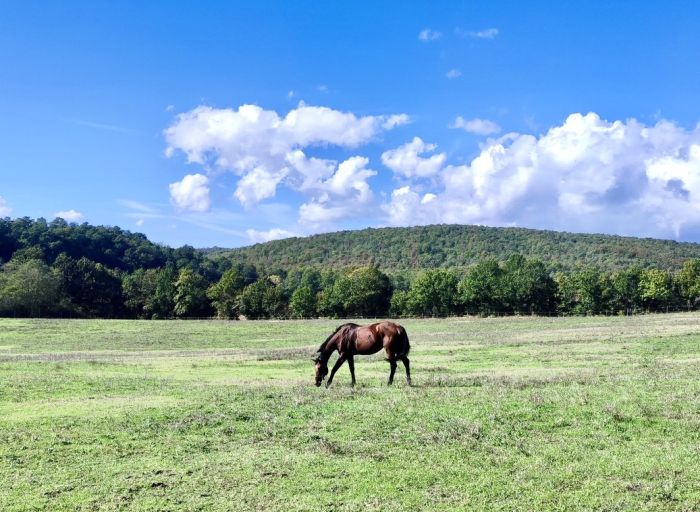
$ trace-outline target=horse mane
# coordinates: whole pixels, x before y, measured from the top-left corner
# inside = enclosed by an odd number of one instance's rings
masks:
[[[320,345],[318,351],[316,352],[323,352],[324,349],[329,341],[343,328],[349,326],[356,327],[359,325],[352,323],[344,323],[346,324],[342,324],[336,328],[334,332],[328,336],[324,342]]]

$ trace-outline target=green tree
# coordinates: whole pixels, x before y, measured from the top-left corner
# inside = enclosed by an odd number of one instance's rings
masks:
[[[249,319],[272,318],[283,318],[285,315],[285,305],[281,288],[268,278],[261,278],[253,284],[246,286],[240,295],[240,312]]]
[[[431,269],[420,273],[412,284],[408,294],[406,307],[410,313],[416,315],[426,315],[443,317],[458,312],[458,280],[453,271],[444,269]]]
[[[591,267],[579,271],[575,271],[568,274],[559,273],[555,277],[558,289],[557,293],[559,308],[560,312],[569,313],[580,315],[593,315],[604,311],[601,281],[601,273],[596,269]]]
[[[170,317],[174,315],[176,288],[175,286],[178,275],[173,265],[169,265],[161,269],[152,270],[156,284],[155,289],[155,295],[146,304],[146,310],[154,319]]]
[[[0,310],[17,315],[36,317],[56,310],[60,299],[60,281],[53,271],[43,262],[39,260],[25,260],[17,262],[12,261],[6,264],[0,273]]]
[[[395,290],[392,295],[390,305],[390,315],[393,317],[399,317],[404,316],[410,314],[409,303],[410,292],[407,290]]]
[[[124,297],[122,291],[122,279],[116,271],[108,268],[104,265],[83,257],[77,260],[70,257],[65,253],[61,253],[54,263],[54,267],[58,270],[63,290],[67,293],[74,307],[74,312],[80,316],[105,318],[122,316],[124,312]]]
[[[174,283],[176,275],[172,267],[163,269],[138,269],[131,274],[125,275],[122,280],[122,287],[125,300],[125,305],[132,314],[140,318],[165,318],[173,316],[175,288]]]
[[[310,286],[306,285],[302,285],[293,292],[289,306],[292,316],[296,318],[310,318],[316,316],[316,296]]]
[[[207,280],[201,275],[188,268],[184,268],[180,272],[177,280],[175,284],[174,309],[175,315],[179,317],[196,317],[209,316],[211,310],[206,293],[208,286]]]
[[[319,311],[323,314],[335,317],[378,316],[383,316],[387,314],[389,309],[392,290],[389,277],[374,266],[369,266],[356,269],[335,279],[331,288],[323,290],[319,298]]]
[[[541,261],[533,259],[527,259],[519,254],[514,254],[506,260],[502,266],[502,272],[500,278],[499,294],[502,298],[504,309],[512,313],[547,313],[555,310],[556,300],[556,284]]]
[[[680,297],[681,297],[688,309],[695,308],[700,300],[700,259],[691,259],[685,261],[681,269],[677,274],[675,280],[677,284]]]
[[[237,319],[239,315],[239,296],[245,285],[245,281],[243,276],[237,268],[231,268],[224,273],[218,282],[209,287],[207,294],[217,312],[218,318]]]
[[[672,296],[672,279],[670,274],[661,270],[655,269],[644,269],[641,274],[639,283],[640,293],[640,297],[645,307],[652,311],[661,311],[666,308],[671,304]]]
[[[469,313],[491,314],[499,312],[503,310],[502,287],[502,276],[503,272],[496,259],[490,258],[478,263],[469,269],[464,279],[459,283],[458,292],[460,300]]]
[[[614,311],[626,314],[631,314],[641,307],[641,301],[639,285],[642,271],[640,267],[634,266],[630,268],[614,272],[610,276],[610,282],[612,286],[612,291],[609,301],[611,307]]]
[[[154,295],[155,291],[155,281],[148,279],[147,271],[143,269],[137,269],[131,274],[125,274],[122,279],[122,288],[126,309],[139,318],[149,318],[146,306],[148,299]]]
[[[350,292],[349,296],[345,298],[344,305],[346,314],[352,316],[384,316],[388,313],[392,291],[391,284],[389,277],[375,266],[370,266],[353,270],[348,276],[350,283]]]

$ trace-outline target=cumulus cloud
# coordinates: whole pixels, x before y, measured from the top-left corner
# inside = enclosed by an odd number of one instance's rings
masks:
[[[294,232],[278,228],[274,228],[266,231],[260,231],[253,229],[248,229],[246,232],[251,242],[258,243],[287,238],[301,236]]]
[[[453,68],[448,71],[445,76],[449,79],[455,79],[461,76],[462,75],[461,71],[455,68]]]
[[[686,130],[666,120],[649,127],[635,120],[607,122],[592,112],[586,115],[571,114],[562,125],[552,128],[542,136],[512,133],[488,142],[468,165],[446,165],[440,173],[441,188],[421,195],[419,185],[406,186],[394,190],[384,208],[388,222],[395,225],[438,222],[501,225],[515,225],[576,231],[593,231],[634,235],[683,238],[684,233],[700,233],[700,129]]]
[[[245,207],[250,207],[264,199],[275,196],[278,183],[283,179],[286,174],[286,169],[282,169],[277,172],[270,172],[261,166],[255,168],[243,176],[238,182],[234,195],[241,203]]]
[[[353,156],[335,166],[335,162],[315,159],[314,165],[319,166],[319,178],[312,183],[306,184],[306,190],[314,192],[311,200],[301,205],[299,211],[299,223],[316,227],[326,225],[343,218],[352,216],[364,210],[365,206],[373,201],[373,193],[367,181],[370,177],[377,175],[376,171],[367,168],[369,161],[366,157]],[[309,165],[302,156],[298,155],[295,165]],[[321,172],[321,161],[327,167]]]
[[[202,165],[211,172],[232,171],[240,177],[235,195],[243,205],[249,207],[264,199],[274,196],[279,184],[286,180],[291,185],[308,182],[303,166],[290,166],[290,159],[294,160],[295,152],[314,147],[336,146],[346,148],[355,148],[372,140],[384,131],[409,122],[409,117],[405,114],[382,116],[357,116],[350,112],[343,112],[325,107],[311,106],[300,103],[296,108],[288,112],[284,117],[255,105],[242,105],[236,110],[201,106],[177,116],[172,125],[164,131],[167,144],[166,155],[171,156],[177,151],[184,153],[188,162]]]
[[[500,125],[492,121],[476,118],[468,120],[464,119],[462,116],[458,116],[453,123],[449,125],[449,128],[458,129],[463,129],[468,132],[480,135],[488,135],[497,133],[501,131]]]
[[[439,153],[428,157],[421,157],[420,155],[433,151],[438,147],[434,144],[426,144],[418,136],[411,141],[395,149],[384,152],[381,157],[382,163],[396,174],[409,178],[418,177],[428,177],[437,174],[444,164],[447,156],[443,153]]]
[[[9,216],[12,211],[12,209],[7,202],[1,195],[0,197],[0,217],[4,217]]]
[[[186,175],[181,181],[170,184],[169,186],[171,202],[177,209],[182,211],[205,212],[209,210],[210,206],[210,191],[208,186],[209,180],[207,176],[200,174],[195,174],[191,175]]]
[[[438,39],[442,36],[441,32],[429,29],[430,28],[425,28],[419,32],[418,37],[419,41],[428,42],[433,41]]]
[[[391,115],[385,118],[385,120],[382,124],[382,128],[386,130],[390,130],[397,126],[408,124],[410,121],[410,117],[406,114],[399,114],[397,115]]]
[[[459,28],[457,28],[455,32],[462,37],[469,37],[481,39],[495,39],[498,35],[500,31],[496,28],[487,28],[482,30],[476,31],[469,31]]]
[[[84,219],[84,215],[80,212],[73,209],[69,209],[71,210],[59,211],[54,213],[54,218],[61,218],[68,222],[78,222]]]

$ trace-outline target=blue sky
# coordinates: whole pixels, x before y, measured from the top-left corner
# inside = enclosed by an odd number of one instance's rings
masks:
[[[58,214],[76,221],[123,226],[170,245],[235,246],[282,236],[375,226],[455,222],[599,232],[700,241],[700,89],[699,32],[700,4],[693,2],[195,2],[9,2],[4,2],[0,19],[0,215],[52,218]]]

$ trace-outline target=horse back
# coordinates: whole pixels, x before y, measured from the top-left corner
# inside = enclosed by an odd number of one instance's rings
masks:
[[[406,355],[409,349],[408,339],[405,329],[401,326],[393,322],[386,321],[356,328],[354,332],[354,337],[355,353],[363,355],[372,354],[384,349],[390,354]]]

